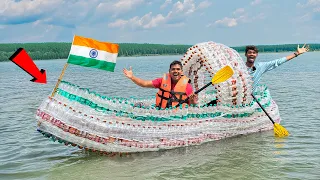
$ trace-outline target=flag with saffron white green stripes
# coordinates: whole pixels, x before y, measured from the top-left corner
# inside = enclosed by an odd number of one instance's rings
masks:
[[[82,66],[95,68],[113,72],[116,64],[116,60],[118,55],[119,46],[120,45],[107,42],[101,42],[94,39],[79,36],[75,35],[73,40],[68,59],[67,63],[78,65]]]

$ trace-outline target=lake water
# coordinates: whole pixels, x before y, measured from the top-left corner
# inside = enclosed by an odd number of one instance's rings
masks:
[[[320,179],[320,52],[309,52],[265,74],[262,83],[267,84],[275,101],[278,103],[283,125],[291,134],[288,138],[276,139],[271,131],[222,140],[197,146],[160,152],[135,154],[127,157],[110,157],[84,152],[74,147],[69,147],[49,140],[36,131],[36,125],[35,112],[42,100],[52,92],[66,60],[35,61],[38,67],[47,70],[47,84],[39,84],[28,81],[33,78],[11,62],[0,62],[0,103],[0,179],[120,179],[316,179]],[[95,69],[69,65],[63,79],[75,84],[92,89],[101,94],[112,96],[113,95],[129,97],[134,96],[155,95],[156,89],[144,89],[136,86],[122,75],[122,68],[132,66],[136,76],[151,80],[160,76],[168,70],[168,66],[172,60],[180,58],[182,56],[159,56],[155,57],[140,57],[118,58],[115,73]],[[270,60],[288,55],[290,53],[269,53],[259,55],[258,61]]]

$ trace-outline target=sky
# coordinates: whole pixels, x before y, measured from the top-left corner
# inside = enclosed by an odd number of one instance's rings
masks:
[[[212,41],[230,46],[274,44],[320,43],[320,0],[54,0],[0,0],[0,43],[52,42],[72,42],[73,36],[78,35],[93,38],[97,40],[118,43],[146,43],[169,44],[186,44],[191,45],[203,42]]]

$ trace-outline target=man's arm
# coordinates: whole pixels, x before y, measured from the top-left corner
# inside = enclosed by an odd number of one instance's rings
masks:
[[[153,88],[154,88],[154,86],[152,82],[152,81],[140,79],[140,78],[134,76],[132,71],[132,67],[131,66],[129,70],[128,71],[125,67],[123,70],[124,75],[131,80],[136,84],[142,87]]]
[[[297,51],[290,55],[286,56],[287,61],[288,61],[304,53],[309,51],[309,45],[306,46],[306,44],[304,44],[303,47],[299,48],[299,44],[297,47]]]
[[[259,65],[262,66],[263,72],[264,73],[268,71],[272,70],[286,62],[287,62],[287,58],[285,57],[271,61],[267,62],[263,62]]]
[[[264,62],[262,66],[264,66],[264,70],[263,72],[269,71],[273,69],[290,60],[304,53],[309,51],[309,46],[310,45],[306,46],[306,44],[302,47],[300,49],[298,44],[297,51],[292,54],[289,55],[285,57],[271,61],[265,63]]]

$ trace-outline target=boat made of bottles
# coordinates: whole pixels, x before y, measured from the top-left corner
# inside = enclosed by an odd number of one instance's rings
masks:
[[[184,74],[191,79],[191,83],[196,90],[202,87],[218,70],[227,65],[233,67],[234,73],[227,81],[212,86],[199,93],[199,104],[195,106],[160,109],[155,108],[155,97],[150,97],[143,99],[107,96],[99,94],[89,89],[83,88],[69,82],[61,81],[54,97],[49,96],[43,101],[37,110],[36,116],[38,121],[37,130],[45,136],[62,143],[89,150],[104,152],[133,152],[156,151],[201,144],[207,142],[214,141],[230,137],[263,131],[272,130],[273,126],[268,117],[251,97],[252,92],[275,122],[280,123],[280,117],[278,107],[272,98],[267,87],[260,84],[253,93],[251,89],[252,81],[243,61],[236,51],[224,45],[212,42],[206,42],[193,45],[181,59]],[[218,99],[218,103],[214,105],[205,105],[214,99]]]

